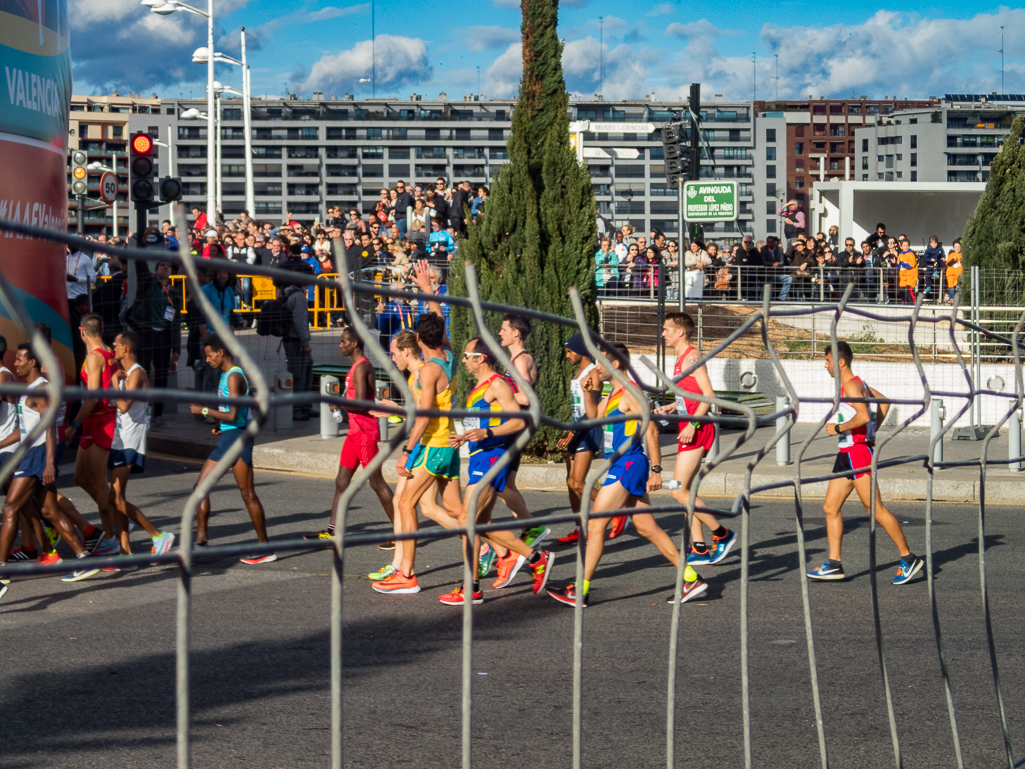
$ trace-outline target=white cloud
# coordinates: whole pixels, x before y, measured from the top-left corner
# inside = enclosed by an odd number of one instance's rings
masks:
[[[684,39],[707,38],[713,38],[725,36],[741,36],[743,32],[735,30],[724,30],[716,27],[706,19],[701,19],[697,21],[685,23],[674,22],[668,25],[665,31],[665,35]]]
[[[495,7],[506,8],[520,8],[520,0],[494,0]]]
[[[490,98],[501,98],[514,96],[518,93],[522,72],[522,45],[519,41],[509,45],[507,49],[494,60],[484,73],[484,91]]]
[[[365,12],[370,9],[370,3],[364,3],[352,6],[342,7],[329,6],[308,14],[308,20],[313,22],[326,20],[342,16],[357,14]]]
[[[503,48],[521,39],[520,29],[507,28],[496,25],[490,26],[474,26],[453,31],[452,37],[456,40],[458,45],[473,53],[478,53],[486,50]]]
[[[599,57],[599,42],[591,37],[567,42],[563,54],[563,69],[568,90],[589,99],[601,89],[605,99],[612,100],[641,98],[645,92],[645,82],[647,75],[646,65],[656,62],[658,54],[646,49],[637,50],[624,43],[614,47],[604,45],[603,56]]]
[[[606,30],[614,30],[625,29],[628,25],[628,21],[613,15],[604,15],[601,19],[595,18],[587,21],[587,27],[595,29],[602,27]]]
[[[662,3],[654,6],[646,15],[650,17],[669,14],[673,12],[673,6],[669,3]]]
[[[432,69],[428,62],[426,44],[422,39],[389,35],[378,35],[376,39],[376,83],[379,93],[383,87],[391,86],[396,87],[421,83],[431,79]],[[353,89],[360,78],[372,76],[372,42],[367,40],[356,43],[353,47],[334,54],[326,55],[312,65],[308,76],[295,77],[295,87],[300,90],[319,90],[324,91]]]

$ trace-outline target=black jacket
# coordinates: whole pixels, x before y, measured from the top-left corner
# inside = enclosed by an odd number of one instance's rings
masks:
[[[467,218],[464,212],[464,206],[469,206],[472,201],[473,197],[472,193],[466,191],[459,187],[453,194],[449,216],[453,222],[457,221],[462,222]]]

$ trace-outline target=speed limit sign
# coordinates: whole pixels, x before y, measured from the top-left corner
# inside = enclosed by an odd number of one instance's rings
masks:
[[[100,182],[100,198],[105,204],[110,205],[116,202],[119,193],[117,177],[114,173],[108,172],[104,172],[101,177]]]

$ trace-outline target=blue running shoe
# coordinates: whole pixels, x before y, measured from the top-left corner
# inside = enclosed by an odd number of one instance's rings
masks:
[[[709,551],[710,558],[709,564],[716,564],[725,559],[734,545],[737,541],[739,536],[735,530],[727,530],[726,535],[720,538],[713,535],[713,546]]]
[[[911,581],[924,565],[923,559],[910,553],[906,558],[902,557],[899,565],[897,575],[892,579],[892,584],[897,585],[905,584]]]
[[[687,554],[687,564],[691,566],[708,565],[712,563],[711,557],[711,553],[707,551],[702,554],[693,549]]]
[[[479,574],[478,579],[483,579],[489,574],[493,567],[497,556],[496,550],[487,543],[484,543],[484,547],[482,547],[479,562]]]
[[[845,579],[845,574],[841,563],[837,561],[827,560],[822,566],[807,573],[808,579],[821,580],[841,580]]]

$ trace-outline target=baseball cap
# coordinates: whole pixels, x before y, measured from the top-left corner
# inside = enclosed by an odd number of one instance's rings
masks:
[[[205,234],[205,237],[218,237],[218,235],[217,231],[213,229],[208,229]]]
[[[581,333],[577,333],[568,338],[565,344],[565,348],[581,356],[591,357],[589,351],[588,351]]]

